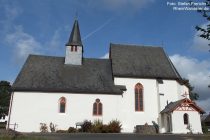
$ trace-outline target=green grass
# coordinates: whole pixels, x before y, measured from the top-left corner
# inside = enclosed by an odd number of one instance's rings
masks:
[[[43,138],[32,136],[19,136],[14,139],[12,136],[5,136],[7,135],[1,136],[0,134],[0,140],[48,140]]]

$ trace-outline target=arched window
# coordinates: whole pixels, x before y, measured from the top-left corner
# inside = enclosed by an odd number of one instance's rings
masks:
[[[65,97],[61,97],[59,100],[59,113],[65,113],[66,109],[66,98]]]
[[[135,111],[143,111],[144,106],[143,105],[143,85],[139,83],[138,82],[135,86]]]
[[[100,99],[96,99],[95,103],[93,105],[93,114],[94,116],[98,116],[102,115],[103,106],[101,102],[100,103]]]
[[[184,122],[184,124],[187,124],[185,125],[189,124],[189,117],[187,113],[186,112],[183,116]]]

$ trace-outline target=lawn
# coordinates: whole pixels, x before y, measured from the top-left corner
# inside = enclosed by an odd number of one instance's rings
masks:
[[[111,140],[128,140],[126,139],[134,140],[138,139],[147,140],[169,140],[167,139],[174,140],[210,140],[210,134],[198,135],[183,135],[185,134],[180,135],[168,134],[150,135],[132,134],[105,134],[99,133],[101,134],[85,133],[42,133],[29,133],[25,134],[19,133],[17,137],[15,138],[14,139],[14,134],[2,133],[0,133],[0,140],[53,140],[68,140],[71,138],[75,140],[104,140],[104,138]]]
[[[0,135],[0,140],[15,140],[13,139],[18,140],[48,140],[43,138],[32,136],[19,136],[15,138],[12,136],[4,135]]]

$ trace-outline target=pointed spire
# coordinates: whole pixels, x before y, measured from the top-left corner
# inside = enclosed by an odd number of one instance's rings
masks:
[[[74,45],[78,46],[82,46],[82,43],[80,33],[78,21],[76,18],[72,29],[72,30],[68,43],[65,45],[68,46]]]

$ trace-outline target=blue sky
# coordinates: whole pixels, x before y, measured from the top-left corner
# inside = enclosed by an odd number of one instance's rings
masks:
[[[167,5],[167,2],[177,2],[177,0],[0,0],[0,74],[0,80],[14,81],[29,53],[30,54],[36,54],[58,56],[65,56],[65,44],[69,37],[75,17],[77,12],[84,49],[84,56],[87,57],[101,58],[108,53],[110,43],[132,44],[143,45],[159,46],[163,47],[182,76],[190,80],[195,89],[200,95],[200,99],[198,102],[205,110],[210,111],[210,94],[207,85],[210,84],[210,55],[207,41],[197,37],[198,33],[194,27],[198,25],[204,26],[207,22],[200,14],[195,11],[177,11],[173,10],[173,6]],[[186,0],[179,0],[180,3]]]

